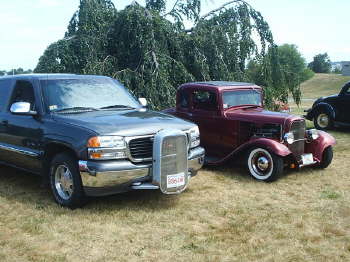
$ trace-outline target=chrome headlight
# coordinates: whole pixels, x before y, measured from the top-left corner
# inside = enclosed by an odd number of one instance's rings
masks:
[[[306,131],[306,135],[309,141],[310,140],[314,140],[318,139],[319,135],[319,134],[318,130],[314,129],[310,129]]]
[[[189,144],[190,148],[194,148],[200,145],[200,135],[198,126],[196,126],[192,128],[188,131],[189,133],[189,141],[190,139]]]
[[[289,144],[295,143],[294,142],[294,136],[293,132],[289,132],[284,135],[284,140]]]
[[[87,143],[88,151],[88,158],[91,159],[98,160],[119,159],[123,159],[127,158],[126,153],[126,143],[124,137],[118,136],[97,136],[89,139]]]

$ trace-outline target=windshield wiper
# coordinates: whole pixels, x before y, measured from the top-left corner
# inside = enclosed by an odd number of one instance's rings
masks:
[[[69,108],[64,108],[55,110],[52,112],[64,112],[71,111],[73,112],[78,111],[76,112],[85,111],[98,111],[98,109],[91,107],[67,107]]]
[[[122,109],[135,109],[135,108],[130,106],[124,105],[110,105],[112,106],[107,106],[99,108],[100,109],[116,109],[114,108],[119,109],[117,108]]]
[[[248,105],[244,107],[244,109],[253,108],[262,107],[259,105]]]

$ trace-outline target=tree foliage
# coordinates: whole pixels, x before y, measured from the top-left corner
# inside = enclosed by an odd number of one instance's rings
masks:
[[[201,0],[176,0],[168,11],[165,0],[147,0],[144,7],[135,2],[118,12],[110,0],[81,0],[79,10],[73,15],[64,38],[50,45],[40,59],[35,72],[63,72],[110,75],[122,81],[135,95],[148,98],[152,107],[158,109],[174,105],[176,89],[180,84],[190,81],[225,80],[244,81],[255,80],[249,78],[246,68],[247,62],[253,58],[259,63],[262,82],[266,91],[268,105],[275,97],[288,96],[288,90],[298,90],[298,86],[291,88],[287,78],[283,74],[280,66],[277,49],[274,45],[272,35],[268,25],[261,14],[244,1],[240,0],[231,1],[220,8],[200,17]],[[191,21],[194,26],[190,29],[185,29],[184,20]]]
[[[267,56],[261,61],[251,60],[248,64],[247,72],[250,78],[259,85],[269,86],[268,78],[265,77],[263,68],[264,63],[270,63],[273,68],[273,64],[277,64],[277,70],[275,72],[275,79],[272,79],[275,88],[271,90],[270,96],[274,98],[273,99],[287,103],[288,101],[289,92],[293,96],[294,100],[299,104],[301,96],[300,89],[300,84],[312,77],[314,73],[307,68],[305,59],[302,56],[295,45],[291,44],[285,44],[280,46],[271,48],[269,51]],[[271,60],[276,60],[272,62]]]
[[[329,73],[331,70],[331,62],[329,57],[327,53],[323,53],[325,54],[319,54],[315,56],[314,56],[313,60],[308,66],[310,69],[316,73]]]

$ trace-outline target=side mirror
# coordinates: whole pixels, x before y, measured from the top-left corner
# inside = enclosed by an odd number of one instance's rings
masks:
[[[148,103],[147,102],[146,98],[139,98],[138,100],[143,107],[146,107]]]
[[[23,115],[37,115],[37,112],[35,111],[31,111],[31,104],[27,102],[16,102],[12,104],[10,108],[10,112],[14,114]]]

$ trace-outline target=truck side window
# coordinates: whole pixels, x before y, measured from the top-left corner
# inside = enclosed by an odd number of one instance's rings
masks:
[[[182,90],[179,94],[179,103],[180,107],[184,108],[188,108],[189,106],[189,97],[188,93],[187,93],[183,91]]]
[[[217,104],[216,93],[208,91],[195,91],[193,95],[193,105],[195,109],[210,110],[210,111],[218,109],[217,108]]]
[[[0,80],[0,110],[3,110],[4,107],[7,103],[9,99],[10,94],[10,90],[12,81],[7,79],[5,80]]]
[[[26,81],[21,80],[16,82],[16,85],[13,91],[10,103],[10,107],[13,103],[20,102],[27,102],[31,104],[31,109],[34,110],[35,108],[35,100],[34,91],[33,87],[31,83],[27,81]]]

